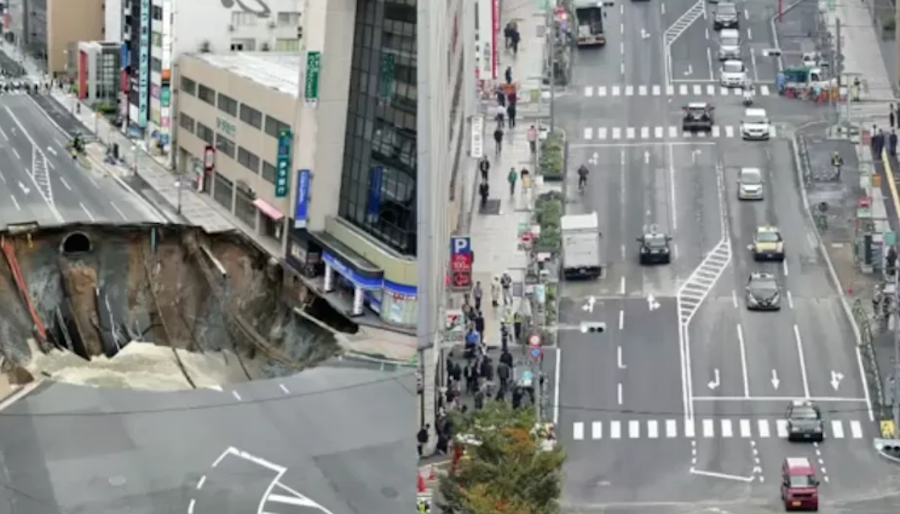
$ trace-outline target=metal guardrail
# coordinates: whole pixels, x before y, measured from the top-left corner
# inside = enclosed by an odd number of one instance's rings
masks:
[[[864,307],[861,300],[857,299],[853,304],[852,309],[853,317],[859,328],[861,337],[860,346],[866,382],[872,400],[874,413],[879,420],[893,419],[892,407],[886,403],[880,373],[875,356],[874,337],[869,316]]]

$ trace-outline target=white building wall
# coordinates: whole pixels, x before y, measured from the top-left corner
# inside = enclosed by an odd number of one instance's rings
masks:
[[[124,0],[105,0],[104,21],[104,40],[109,41],[122,42],[123,36]]]

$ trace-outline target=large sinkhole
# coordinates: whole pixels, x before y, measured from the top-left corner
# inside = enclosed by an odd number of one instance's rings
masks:
[[[235,234],[210,236],[191,227],[90,227],[62,232],[38,232],[14,242],[16,263],[28,293],[26,302],[15,277],[7,270],[0,283],[0,334],[0,350],[8,361],[21,365],[34,374],[94,386],[168,390],[204,387],[289,375],[334,356],[339,349],[333,334],[297,311],[313,299],[287,285],[284,271],[255,246]],[[36,316],[46,328],[48,342],[42,347],[31,342]],[[337,317],[318,302],[313,309],[317,316]],[[222,267],[228,271],[225,278],[217,271]]]

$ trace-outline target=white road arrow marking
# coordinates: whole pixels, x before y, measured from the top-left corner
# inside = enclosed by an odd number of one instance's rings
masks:
[[[29,187],[28,189],[21,181],[17,183],[19,187],[25,195],[28,195],[30,191]]]
[[[592,296],[591,296],[583,307],[583,310],[587,312],[593,312],[594,306],[596,302],[596,298]]]
[[[650,160],[650,153],[649,151],[645,151],[644,154],[644,158],[645,164],[649,164]]]
[[[649,32],[645,31],[647,30],[643,28],[641,30],[641,35],[642,39],[648,39],[650,36]]]
[[[50,146],[47,146],[47,150],[53,155],[56,156],[57,154],[56,150]]]
[[[714,369],[714,379],[708,383],[709,388],[713,390],[714,390],[720,386],[720,372],[718,368]]]
[[[626,369],[627,367],[623,362],[623,354],[621,346],[617,348],[617,365],[618,369]]]
[[[599,161],[599,155],[596,151],[589,160],[590,163],[594,165],[597,165]]]
[[[651,312],[656,310],[660,307],[660,303],[656,301],[655,297],[652,294],[647,297],[648,307]]]
[[[702,152],[702,151],[698,149],[694,149],[691,153],[692,162],[696,164],[698,157]]]
[[[693,71],[692,69],[692,65],[689,64],[688,68],[684,73],[685,77],[686,76],[692,75]]]
[[[840,382],[843,380],[844,376],[842,373],[831,370],[831,374],[832,378],[831,379],[831,384],[835,391],[839,390]]]
[[[777,370],[773,369],[772,371],[772,375],[771,382],[775,390],[776,389],[777,390],[780,384],[780,381],[777,374]]]

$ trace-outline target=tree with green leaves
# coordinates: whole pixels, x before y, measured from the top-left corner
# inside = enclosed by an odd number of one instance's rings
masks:
[[[460,460],[454,471],[440,482],[440,506],[444,513],[461,514],[558,514],[560,510],[558,502],[561,491],[561,472],[566,453],[557,445],[548,450],[542,443],[544,439],[532,409],[513,409],[508,402],[490,401],[483,409],[454,414],[453,424],[456,435],[465,434],[464,440],[471,441],[466,446],[466,457]]]

